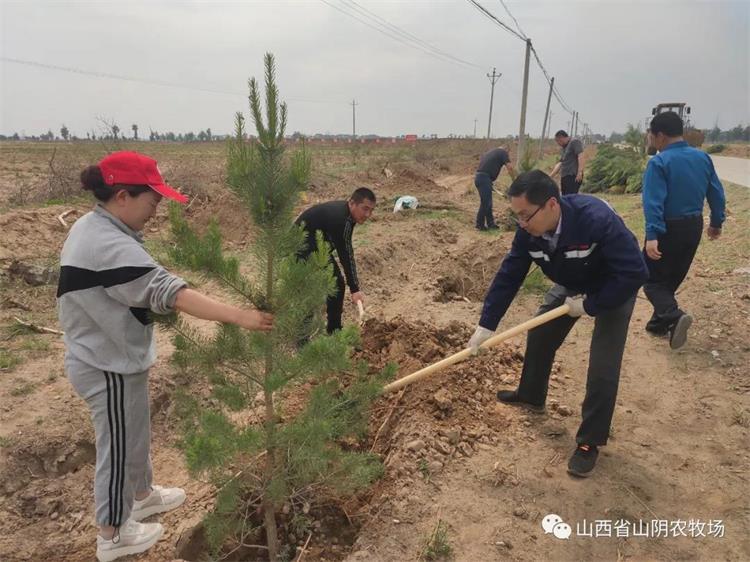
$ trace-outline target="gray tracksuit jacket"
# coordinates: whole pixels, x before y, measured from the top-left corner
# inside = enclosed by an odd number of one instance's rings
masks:
[[[98,203],[94,210],[81,218],[72,227],[61,254],[61,270],[57,295],[59,319],[65,333],[66,363],[76,360],[103,371],[125,374],[139,373],[148,370],[156,360],[156,350],[153,332],[153,325],[148,313],[166,314],[173,310],[177,292],[187,285],[185,281],[171,274],[157,264],[145,250],[141,233],[132,230]]]

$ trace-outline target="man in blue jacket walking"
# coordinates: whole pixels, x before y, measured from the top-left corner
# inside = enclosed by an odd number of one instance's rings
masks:
[[[655,310],[646,327],[647,331],[655,335],[669,335],[671,348],[678,349],[686,342],[688,330],[693,318],[679,308],[675,294],[687,274],[700,242],[703,228],[703,206],[706,199],[710,208],[710,223],[706,230],[708,238],[714,240],[720,236],[725,216],[725,197],[723,187],[717,176],[711,158],[704,152],[689,146],[683,138],[683,122],[675,112],[665,112],[654,117],[651,121],[648,136],[650,146],[657,149],[660,153],[649,161],[644,175],[642,195],[646,226],[645,254],[650,276],[643,290]]]
[[[482,343],[491,337],[522,284],[533,261],[554,283],[536,314],[541,314],[566,303],[572,308],[569,314],[555,319],[528,332],[524,364],[518,389],[498,391],[498,401],[543,413],[547,394],[549,377],[556,352],[580,316],[594,316],[595,322],[591,344],[585,397],[582,407],[582,422],[576,437],[577,447],[569,461],[568,472],[585,478],[594,468],[598,454],[598,447],[606,444],[615,405],[622,359],[629,324],[638,290],[647,279],[648,273],[637,239],[607,203],[590,195],[560,195],[556,183],[542,171],[535,170],[519,175],[509,188],[510,205],[519,225],[510,251],[505,257],[487,293],[478,327],[467,345],[476,353]]]

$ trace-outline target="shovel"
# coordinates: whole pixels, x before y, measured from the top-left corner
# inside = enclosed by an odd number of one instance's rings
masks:
[[[364,324],[364,319],[365,313],[363,304],[361,301],[357,301],[357,304],[359,316],[358,323],[360,327]]]
[[[564,304],[558,307],[493,336],[484,342],[480,347],[484,349],[493,347],[514,336],[525,332],[568,313],[570,309],[569,305]],[[391,392],[400,389],[405,386],[430,376],[443,369],[464,360],[472,355],[471,349],[467,348],[389,384],[384,387],[385,392]]]

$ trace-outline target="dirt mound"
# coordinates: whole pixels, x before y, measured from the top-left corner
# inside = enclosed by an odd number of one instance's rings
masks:
[[[71,544],[64,539],[71,538],[69,532],[83,523],[87,527],[84,516],[90,503],[91,476],[96,455],[92,432],[80,431],[74,433],[50,435],[47,427],[24,433],[23,441],[4,450],[0,456],[0,514],[0,537],[8,537],[8,541],[0,539],[0,552],[7,554],[13,552],[10,559],[27,560],[41,559],[48,551],[37,537],[44,536],[49,540],[58,540],[61,547],[56,553],[62,560],[63,552],[70,552]]]
[[[502,249],[491,245],[485,245],[473,248],[455,256],[450,256],[446,259],[441,260],[435,283],[436,290],[434,300],[443,303],[463,300],[467,302],[482,302],[499,266]]]
[[[458,274],[451,274],[439,277],[436,281],[437,293],[435,296],[435,301],[444,303],[452,301],[463,300],[467,302],[476,301],[480,300],[486,287],[477,283],[474,279],[464,274],[460,273]]]
[[[411,368],[412,363],[429,363],[438,359],[441,354],[460,348],[467,341],[471,330],[458,323],[452,323],[442,328],[437,328],[421,322],[410,323],[398,318],[388,321],[373,318],[366,321],[362,331],[362,347],[365,351],[364,357],[372,367],[381,368],[390,362],[398,363],[401,371]]]
[[[429,231],[429,235],[433,243],[440,244],[446,244],[450,245],[458,243],[458,235],[457,230],[454,225],[448,223],[443,221],[431,221],[428,227]]]
[[[392,182],[399,185],[407,185],[417,192],[428,192],[433,191],[442,192],[446,191],[444,187],[440,186],[431,179],[412,170],[404,169],[395,175]]]
[[[59,252],[67,236],[67,229],[56,219],[60,214],[76,207],[76,213],[68,216],[65,220],[69,225],[89,210],[86,206],[66,207],[58,205],[31,210],[13,210],[0,215],[0,230],[3,234],[0,243],[0,261],[13,260],[24,260],[46,258]]]
[[[384,395],[372,418],[369,449],[382,454],[390,479],[418,472],[424,474],[438,471],[454,458],[471,456],[480,444],[494,443],[496,432],[508,422],[492,423],[488,418],[495,418],[495,393],[498,388],[511,382],[520,370],[522,357],[515,347],[502,346],[487,353],[455,365],[432,377],[407,386],[400,392]],[[368,320],[363,329],[362,356],[373,367],[379,368],[391,362],[399,363],[399,378],[463,349],[471,333],[470,328],[456,321],[440,328],[419,322],[412,323],[398,318],[390,321]]]
[[[208,227],[211,221],[217,221],[223,238],[228,246],[245,244],[251,240],[252,225],[249,213],[246,208],[233,193],[223,188],[217,188],[210,193],[197,196],[195,200],[189,203],[187,210],[190,225],[200,233],[204,233]]]
[[[425,174],[408,168],[395,171],[388,179],[382,176],[373,186],[377,195],[382,198],[384,197],[390,200],[394,200],[398,197],[404,195],[411,195],[415,196],[420,200],[420,204],[428,199],[436,200],[438,198],[447,199],[448,191]]]
[[[80,437],[74,441],[67,438],[48,440],[33,439],[18,447],[12,452],[13,464],[17,466],[22,466],[35,477],[53,477],[60,476],[79,469],[83,465],[93,463],[96,457],[94,442],[84,437]],[[7,491],[10,486],[14,487],[18,486],[18,481],[14,482],[9,479],[4,482]]]

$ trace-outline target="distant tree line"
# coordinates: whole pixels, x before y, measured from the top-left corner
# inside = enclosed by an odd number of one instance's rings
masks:
[[[717,125],[710,129],[704,129],[705,139],[707,143],[750,141],[750,125],[745,125],[739,124],[732,128],[725,130],[720,129]],[[616,143],[628,142],[627,136],[628,132],[624,133],[612,132],[609,138],[609,142]]]
[[[137,141],[144,140],[139,134],[139,127],[136,123],[130,126],[134,135],[128,139],[117,124],[107,124],[103,131],[96,132],[92,131],[86,133],[84,138],[72,134],[67,126],[63,123],[58,135],[49,130],[45,133],[30,135],[19,135],[16,131],[11,135],[0,134],[0,141],[10,140],[51,141],[112,140],[133,140]],[[196,133],[192,131],[185,133],[175,133],[171,131],[162,133],[150,129],[148,141],[188,142],[208,142],[225,139],[225,135],[214,135],[209,127]]]
[[[704,130],[706,141],[711,143],[739,141],[750,141],[750,125],[744,126],[741,123],[736,126],[727,130],[722,130],[716,125],[711,129]]]

